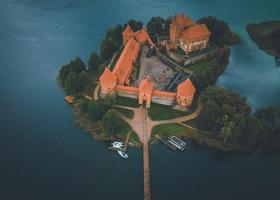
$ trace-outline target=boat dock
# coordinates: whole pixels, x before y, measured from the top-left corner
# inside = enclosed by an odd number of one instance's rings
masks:
[[[130,138],[131,132],[129,132],[126,137],[125,143],[123,148],[122,149],[111,146],[108,147],[109,150],[116,151],[120,151],[120,150],[124,152],[126,152],[128,147],[129,140]]]
[[[142,114],[143,122],[143,131],[145,134],[144,133],[143,144],[143,160],[144,184],[144,200],[151,200],[151,190],[150,175],[149,158],[149,147],[148,143],[149,139],[147,133],[147,123],[146,125],[147,117],[147,111],[144,107]]]
[[[173,145],[167,141],[163,139],[158,135],[158,134],[154,136],[162,143],[172,150],[175,151],[177,148]]]
[[[125,153],[127,150],[128,145],[131,133],[132,132],[129,132],[126,137],[126,139],[123,150]]]

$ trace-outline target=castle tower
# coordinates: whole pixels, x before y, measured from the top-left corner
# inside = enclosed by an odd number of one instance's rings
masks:
[[[193,98],[196,91],[196,89],[190,79],[187,79],[182,83],[178,85],[177,90],[177,95],[176,97],[177,103],[181,105],[182,107],[189,106],[192,104]]]
[[[134,36],[134,32],[133,31],[129,25],[128,24],[122,34],[123,36],[123,45],[124,45]]]
[[[138,87],[139,94],[138,92],[139,96],[139,99],[138,97],[139,104],[143,104],[145,100],[146,104],[146,107],[149,108],[150,108],[150,106],[152,98],[153,87],[153,83],[149,78],[148,76],[147,78],[146,78],[140,82],[139,89]]]
[[[106,67],[103,73],[100,77],[99,79],[101,87],[101,94],[106,95],[110,93],[114,93],[115,91],[115,90],[117,83],[117,79],[115,75],[109,70],[110,69]]]

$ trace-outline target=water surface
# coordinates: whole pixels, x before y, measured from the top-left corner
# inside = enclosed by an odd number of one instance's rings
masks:
[[[57,86],[56,77],[60,66],[78,55],[86,60],[90,52],[99,50],[99,44],[107,28],[119,23],[124,24],[130,17],[146,22],[153,16],[159,15],[167,17],[178,12],[184,12],[198,19],[203,16],[214,15],[229,22],[230,26],[241,36],[241,44],[232,47],[231,62],[224,75],[220,77],[217,84],[239,92],[246,97],[254,108],[272,104],[279,106],[280,88],[280,68],[275,65],[274,59],[257,48],[248,36],[244,26],[248,23],[280,18],[278,0],[263,1],[259,0],[236,0],[232,1],[216,0],[180,0],[176,1],[160,0],[79,0],[1,0],[0,5],[0,126],[0,199],[10,200],[19,199],[37,200],[62,199],[143,199],[142,160],[142,152],[138,149],[129,149],[129,159],[125,161],[115,154],[108,151],[106,144],[94,141],[89,134],[82,131],[75,125],[71,107],[64,102],[62,89]],[[159,144],[151,145],[150,156],[153,199],[222,199],[279,199],[280,161],[274,156],[270,156],[257,152],[247,155],[225,153],[201,146],[194,146],[183,153],[174,153]]]

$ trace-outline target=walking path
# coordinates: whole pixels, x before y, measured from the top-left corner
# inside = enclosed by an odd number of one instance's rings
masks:
[[[150,174],[149,161],[149,147],[148,143],[151,135],[152,128],[157,125],[164,124],[173,123],[177,123],[194,129],[194,128],[184,124],[183,122],[186,121],[196,118],[200,113],[202,108],[200,101],[199,102],[196,111],[188,115],[168,120],[163,120],[153,121],[149,118],[147,109],[142,107],[135,108],[131,107],[123,106],[114,106],[117,108],[125,109],[130,110],[134,112],[134,115],[132,119],[130,119],[125,116],[121,113],[117,111],[118,116],[130,125],[132,129],[136,132],[140,140],[143,144],[143,165],[144,187],[144,200],[151,200]]]
[[[141,107],[136,108],[124,106],[116,106],[114,107],[130,110],[134,112],[134,115],[132,119],[130,119],[125,116],[119,112],[117,112],[120,118],[122,119],[130,125],[132,129],[136,132],[139,138],[143,144],[146,139],[149,141],[151,134],[152,128],[155,126],[163,124],[177,123],[183,125],[183,122],[188,121],[194,119],[199,116],[200,113],[202,109],[202,104],[201,106],[200,100],[197,107],[197,109],[192,113],[184,116],[171,119],[167,120],[160,120],[154,121],[150,119],[147,113],[147,109],[145,112],[146,112],[146,117],[144,120],[143,115],[143,108]],[[143,129],[144,123],[146,128],[146,133]]]
[[[99,82],[95,88],[94,93],[94,100],[97,100],[95,101],[99,100],[99,95],[100,85]]]
[[[147,134],[147,126],[146,122],[147,116],[147,111],[146,109],[142,109],[143,130],[144,135],[143,136],[143,160],[144,178],[144,200],[151,200],[151,196],[150,181],[150,176],[149,159],[149,149],[148,147],[149,137]]]

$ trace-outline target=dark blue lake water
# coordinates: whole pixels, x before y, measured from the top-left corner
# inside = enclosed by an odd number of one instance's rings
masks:
[[[166,17],[181,11],[197,19],[203,16],[214,15],[228,22],[234,31],[241,35],[241,44],[232,47],[231,63],[224,75],[220,77],[217,84],[239,92],[246,97],[254,108],[272,104],[280,106],[280,68],[276,66],[274,59],[257,48],[248,36],[244,26],[249,23],[280,18],[280,0],[183,0],[76,0],[1,0],[0,5],[0,174],[0,200],[47,200],[66,199],[70,200],[85,199],[107,200],[116,199],[143,200],[142,153],[140,149],[129,149],[129,159],[124,161],[116,154],[108,151],[106,144],[94,141],[89,134],[82,131],[75,125],[71,107],[64,102],[64,92],[57,86],[56,77],[60,66],[79,54],[85,60],[91,51],[97,51],[101,40],[107,28],[119,23],[124,23],[131,18],[139,19],[146,22],[153,16],[159,15]],[[194,146],[183,153],[174,153],[159,144],[150,146],[152,193],[154,200],[187,199],[193,200],[208,199],[222,200],[251,199],[280,199],[279,181],[280,177],[280,157],[276,155],[271,156],[258,152],[247,155],[227,153],[200,146]]]

